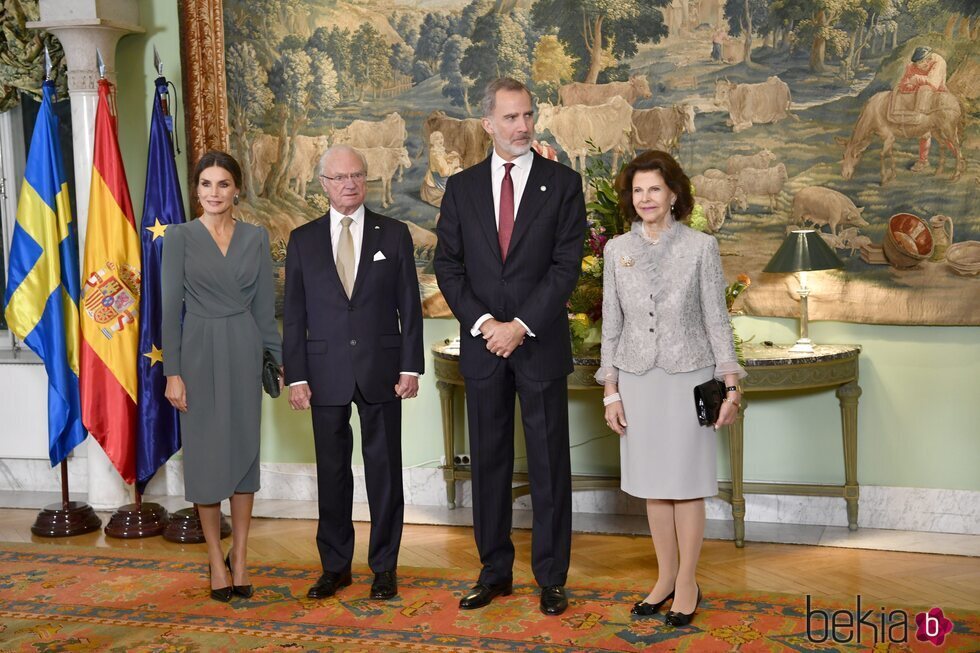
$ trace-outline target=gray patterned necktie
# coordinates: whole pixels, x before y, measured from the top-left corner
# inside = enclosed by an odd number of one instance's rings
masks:
[[[353,221],[352,217],[346,216],[341,220],[342,230],[339,241],[336,261],[336,265],[339,276],[348,298],[351,296],[355,278],[354,271],[354,263],[355,259],[353,238],[351,233],[350,226]]]

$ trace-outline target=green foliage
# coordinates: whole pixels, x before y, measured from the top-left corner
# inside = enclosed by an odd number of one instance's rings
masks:
[[[523,82],[529,81],[530,64],[524,33],[519,24],[510,14],[489,13],[476,19],[471,46],[467,49],[460,64],[461,73],[472,80],[475,88],[482,88],[491,81],[502,76],[509,76]]]
[[[638,44],[651,42],[655,43],[666,37],[668,32],[661,9],[670,4],[670,0],[537,0],[532,7],[531,21],[539,30],[547,30],[557,26],[558,36],[565,44],[569,53],[577,58],[575,66],[577,80],[584,80],[602,51],[610,51],[617,60],[628,59],[636,54]]]
[[[618,202],[618,194],[615,188],[615,178],[608,163],[602,158],[600,149],[589,141],[592,151],[587,159],[585,176],[593,194],[592,200],[587,203],[590,225],[598,225],[604,228],[609,237],[623,233],[627,230],[625,218],[621,213]],[[625,160],[620,168],[625,167]]]

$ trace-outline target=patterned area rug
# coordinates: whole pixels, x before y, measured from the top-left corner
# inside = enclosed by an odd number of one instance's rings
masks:
[[[472,571],[401,567],[398,598],[385,603],[366,599],[372,576],[366,568],[355,569],[354,585],[327,601],[310,601],[304,594],[319,573],[314,565],[253,561],[249,566],[257,591],[253,598],[221,604],[208,599],[207,568],[202,554],[152,552],[68,546],[0,544],[0,651],[32,652],[71,651],[182,653],[227,651],[436,652],[481,651],[532,653],[566,653],[574,651],[689,651],[697,653],[775,651],[977,651],[980,647],[980,614],[946,609],[944,616],[953,626],[940,647],[916,640],[915,610],[908,610],[907,641],[894,643],[901,629],[885,632],[894,641],[874,643],[876,628],[862,627],[860,645],[854,628],[845,642],[846,629],[828,630],[821,616],[810,619],[816,626],[808,639],[805,597],[770,593],[729,594],[709,591],[692,625],[682,628],[667,627],[662,616],[640,618],[629,615],[631,603],[643,597],[610,581],[570,584],[571,608],[560,618],[546,617],[537,610],[537,587],[527,578],[518,578],[514,596],[498,598],[489,608],[460,612],[456,602],[471,587]],[[827,611],[856,608],[814,600],[813,608]],[[878,605],[865,623],[879,624]]]

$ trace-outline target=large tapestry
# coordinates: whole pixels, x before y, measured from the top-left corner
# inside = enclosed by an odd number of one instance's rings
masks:
[[[810,274],[810,318],[894,324],[980,324],[980,172],[977,167],[980,142],[980,3],[963,0],[451,0],[436,2],[389,0],[187,0],[184,15],[206,6],[223,39],[226,90],[227,130],[228,145],[247,171],[241,216],[269,229],[280,262],[291,229],[322,214],[328,206],[315,172],[319,156],[330,144],[347,143],[361,151],[369,163],[368,205],[410,224],[426,315],[448,316],[431,268],[439,203],[447,176],[484,158],[490,143],[479,122],[481,88],[492,78],[506,74],[526,82],[537,95],[537,150],[584,171],[586,156],[598,149],[612,166],[637,151],[653,147],[673,151],[687,171],[723,254],[726,276],[749,274],[754,285],[743,301],[749,315],[798,316],[797,279],[760,272],[790,230],[800,225],[816,228],[845,263],[844,270]],[[221,119],[204,109],[204,123]],[[184,21],[185,38],[198,39]]]

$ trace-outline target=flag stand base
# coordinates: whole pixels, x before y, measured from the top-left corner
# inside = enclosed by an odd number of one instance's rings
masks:
[[[163,537],[166,541],[181,543],[203,543],[205,539],[197,511],[193,507],[180,510],[171,514],[169,521],[163,533]],[[221,518],[220,534],[222,539],[227,538],[232,532],[230,524],[222,513]]]
[[[110,537],[129,539],[152,537],[163,533],[168,523],[168,511],[158,503],[133,503],[122,506],[113,514],[104,530],[105,534]]]
[[[88,503],[73,501],[68,502],[56,503],[45,506],[38,514],[35,522],[30,529],[33,534],[40,537],[62,537],[78,535],[98,530],[103,523]]]

